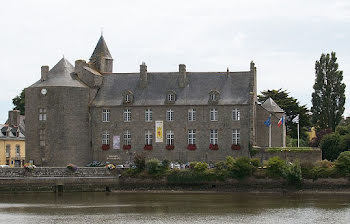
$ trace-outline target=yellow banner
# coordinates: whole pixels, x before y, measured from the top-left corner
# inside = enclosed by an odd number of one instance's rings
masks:
[[[156,138],[155,142],[163,142],[163,121],[155,121],[155,132]]]

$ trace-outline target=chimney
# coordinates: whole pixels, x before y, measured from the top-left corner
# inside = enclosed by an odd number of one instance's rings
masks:
[[[48,79],[49,67],[50,66],[42,66],[41,69],[41,81],[46,81]]]
[[[186,66],[185,64],[179,64],[179,86],[180,88],[184,88],[187,84]]]
[[[141,62],[143,63],[140,66],[140,84],[142,88],[146,88],[147,86],[147,64],[146,66],[145,62]]]
[[[12,110],[14,111],[9,111],[8,116],[8,125],[11,126],[19,126],[20,122],[20,111],[18,110]]]
[[[255,67],[255,63],[252,61],[251,60],[250,67],[250,71],[254,71]]]

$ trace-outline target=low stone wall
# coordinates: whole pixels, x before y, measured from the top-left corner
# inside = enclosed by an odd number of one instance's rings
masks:
[[[0,177],[11,177],[9,178],[18,177],[110,177],[117,176],[120,172],[117,170],[109,170],[104,167],[79,167],[76,171],[72,171],[66,168],[62,167],[38,167],[32,170],[28,170],[23,168],[0,168]]]
[[[77,191],[109,191],[117,187],[119,183],[119,178],[120,170],[109,170],[103,167],[102,168],[88,167],[90,168],[83,167],[79,167],[75,172],[61,167],[54,168],[42,167],[38,167],[32,170],[27,170],[23,168],[0,168],[0,191],[29,191],[52,192]]]
[[[322,160],[322,152],[321,150],[317,148],[310,150],[292,150],[288,151],[288,150],[275,151],[270,151],[266,148],[261,148],[257,149],[254,149],[256,153],[253,157],[254,158],[259,158],[261,162],[266,161],[273,157],[277,156],[284,160],[292,162],[298,161],[302,163],[303,162],[308,162],[315,163]]]

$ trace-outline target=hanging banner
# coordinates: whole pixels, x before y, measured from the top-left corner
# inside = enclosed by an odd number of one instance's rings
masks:
[[[120,136],[113,136],[113,149],[120,149]]]
[[[161,142],[159,143],[163,142],[163,121],[155,121],[155,130],[156,134],[155,132],[156,137],[155,142]]]

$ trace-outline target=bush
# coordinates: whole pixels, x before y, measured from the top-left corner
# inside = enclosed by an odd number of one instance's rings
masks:
[[[256,168],[257,168],[261,166],[260,159],[256,158],[253,158],[250,160],[252,165]]]
[[[153,175],[157,174],[161,171],[160,162],[158,159],[151,159],[146,162],[146,168],[147,172],[151,175]]]
[[[194,171],[199,172],[204,172],[206,169],[207,171],[208,165],[206,162],[197,162],[194,167]]]
[[[283,177],[284,175],[285,170],[287,167],[286,162],[278,157],[273,157],[269,159],[267,163],[267,175],[270,177],[276,178],[279,177]]]
[[[302,177],[306,179],[314,179],[314,173],[312,171],[315,166],[313,163],[309,162],[303,162],[300,164],[302,175]]]
[[[227,158],[226,156],[225,165],[227,169],[228,170],[232,170],[234,166],[235,161],[233,157],[229,156]]]
[[[165,159],[165,160],[162,161],[162,168],[166,170],[168,170],[170,166],[170,161]]]
[[[294,162],[296,163],[289,163],[286,168],[286,169],[283,170],[283,176],[286,180],[289,185],[293,185],[297,186],[301,185],[302,181],[302,173],[301,168],[299,162]]]
[[[341,153],[335,163],[336,172],[342,176],[349,176],[350,174],[350,151],[346,151]]]
[[[339,155],[341,152],[346,150],[347,149],[342,149],[340,144],[341,138],[341,136],[340,135],[336,133],[332,133],[332,134],[325,135],[321,141],[320,146],[320,147],[322,151],[322,159],[326,159],[332,161],[336,160]]]
[[[233,177],[235,177],[241,179],[248,176],[251,176],[255,168],[254,167],[251,163],[250,159],[246,157],[241,157],[237,159],[236,159],[233,165],[233,169],[230,171],[234,172],[232,173]]]
[[[136,154],[134,158],[134,163],[136,167],[138,170],[143,171],[145,168],[146,167],[145,158],[144,154]]]

